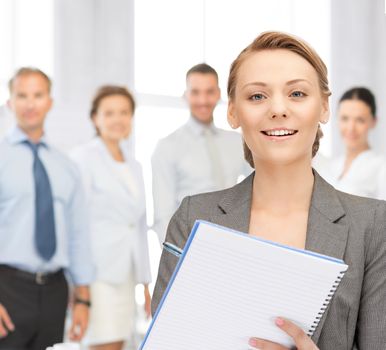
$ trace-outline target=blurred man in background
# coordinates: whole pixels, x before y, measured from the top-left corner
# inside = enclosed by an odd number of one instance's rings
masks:
[[[232,186],[236,183],[240,175],[248,175],[250,169],[243,157],[242,139],[239,133],[223,130],[216,127],[213,122],[213,112],[221,96],[217,72],[209,65],[203,63],[194,66],[187,72],[185,98],[189,107],[191,116],[187,123],[159,142],[152,157],[153,185],[154,211],[154,228],[158,235],[161,243],[164,240],[168,223],[171,217],[185,196],[222,189]]]
[[[10,130],[0,145],[0,321],[0,349],[14,350],[18,349],[41,350],[63,340],[65,316],[68,302],[68,286],[63,272],[67,269],[74,285],[74,293],[70,339],[81,340],[87,326],[90,302],[88,286],[93,277],[85,202],[79,174],[75,165],[48,142],[44,133],[44,122],[52,104],[50,93],[51,81],[45,73],[35,68],[20,68],[9,82],[10,96],[8,104],[16,119],[16,126]]]

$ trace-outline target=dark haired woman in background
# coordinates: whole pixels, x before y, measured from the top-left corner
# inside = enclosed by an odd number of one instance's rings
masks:
[[[331,163],[328,180],[338,189],[348,193],[368,197],[382,199],[386,199],[386,161],[384,157],[371,149],[368,138],[370,130],[375,127],[377,119],[375,98],[372,92],[368,89],[364,87],[354,87],[344,93],[339,101],[338,112],[338,123],[340,132],[345,148],[344,155],[334,158]]]
[[[140,283],[144,284],[145,306],[148,315],[150,315],[150,296],[147,285],[150,281],[150,273],[147,240],[147,233],[144,188],[141,167],[128,150],[120,143],[131,134],[135,103],[133,97],[126,88],[118,86],[103,86],[97,92],[93,100],[90,115],[98,136],[73,152],[73,158],[78,164],[84,179],[90,214],[90,230],[94,262],[96,266],[96,280],[91,286],[91,304],[89,329],[86,335],[86,341],[91,350],[122,350],[125,339],[130,338],[134,325],[135,305],[135,284]]]

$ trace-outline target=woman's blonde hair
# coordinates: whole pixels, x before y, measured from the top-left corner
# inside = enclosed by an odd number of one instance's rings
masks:
[[[316,71],[319,81],[319,85],[322,95],[327,97],[331,95],[328,84],[327,71],[327,67],[326,66],[320,57],[312,47],[301,39],[289,34],[279,32],[269,31],[261,34],[249,45],[241,52],[231,66],[229,76],[227,90],[229,100],[233,100],[235,96],[235,91],[238,72],[241,65],[251,54],[265,50],[284,49],[295,53],[307,60]],[[319,124],[312,150],[312,156],[314,157],[319,148],[320,140],[323,134]],[[250,165],[254,167],[252,154],[244,140],[244,152],[245,158]]]

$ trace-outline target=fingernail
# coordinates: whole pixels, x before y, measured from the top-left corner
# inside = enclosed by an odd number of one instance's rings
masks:
[[[276,318],[275,322],[277,326],[282,326],[284,325],[284,321],[283,319],[278,317],[279,318]]]
[[[249,343],[250,346],[256,347],[257,343],[257,341],[255,339],[251,338],[250,338],[248,343]]]

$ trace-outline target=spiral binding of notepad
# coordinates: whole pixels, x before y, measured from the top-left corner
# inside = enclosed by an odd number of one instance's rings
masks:
[[[307,333],[307,335],[311,337],[315,331],[324,313],[327,309],[328,306],[340,283],[345,273],[345,271],[341,271],[339,276],[337,276],[337,280],[333,283],[332,287],[324,302],[313,323]]]

